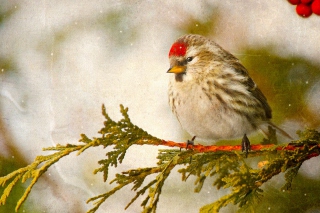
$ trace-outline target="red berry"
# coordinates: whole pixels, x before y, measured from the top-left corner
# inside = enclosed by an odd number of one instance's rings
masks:
[[[300,0],[288,0],[290,4],[291,3],[292,5],[296,5],[300,3]]]
[[[304,4],[300,3],[302,4],[297,5],[296,10],[297,14],[303,17],[309,17],[312,13],[311,6]]]
[[[301,0],[301,3],[306,4],[308,4],[312,2],[314,0]]]
[[[314,1],[311,6],[312,12],[318,15],[320,15],[320,0],[314,0]]]

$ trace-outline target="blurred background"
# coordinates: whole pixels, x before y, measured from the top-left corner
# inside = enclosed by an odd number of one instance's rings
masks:
[[[169,1],[78,1],[72,0],[34,1],[0,0],[0,176],[33,162],[35,156],[49,154],[40,150],[45,147],[69,143],[77,144],[81,132],[93,138],[104,123],[100,106],[105,103],[108,114],[115,120],[121,118],[119,103],[129,108],[129,114],[132,122],[158,138],[183,142],[190,137],[184,132],[171,112],[167,102],[168,68],[168,52],[173,42],[183,34],[192,33],[202,34],[212,39],[240,59],[267,98],[273,110],[273,122],[297,138],[295,132],[307,127],[320,129],[320,17],[313,14],[310,18],[303,18],[297,15],[294,7],[285,0],[255,1],[219,0],[205,1]],[[101,174],[93,175],[93,170],[98,167],[97,161],[105,157],[107,150],[97,147],[78,156],[69,155],[48,170],[31,192],[30,196],[19,212],[85,212],[93,206],[84,202],[89,198],[112,189],[108,182],[103,183]],[[256,212],[320,212],[320,171],[319,156],[303,164],[291,192],[279,191],[284,182],[283,174],[275,177],[264,186],[264,198],[256,208]],[[200,207],[216,200],[229,191],[212,188],[212,182],[207,182],[201,193],[193,194],[193,179],[183,183],[179,174],[172,174],[164,188],[157,212],[197,212]],[[111,181],[115,173],[132,168],[152,166],[156,163],[157,147],[140,147],[130,150],[124,163],[112,171]],[[127,188],[105,202],[97,212],[139,212],[142,199],[138,200],[127,211],[123,209],[135,194]],[[16,187],[6,206],[0,206],[0,212],[12,212],[25,187],[21,185]],[[229,205],[220,212],[234,212],[237,208]]]

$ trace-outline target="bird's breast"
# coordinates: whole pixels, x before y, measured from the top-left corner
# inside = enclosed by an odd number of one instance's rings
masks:
[[[228,139],[243,136],[244,133],[251,132],[253,128],[244,117],[231,111],[219,98],[216,94],[214,88],[209,89],[206,87],[196,83],[190,84],[185,84],[178,82],[173,82],[171,81],[169,85],[169,103],[174,113],[177,117],[183,129],[193,136],[197,136],[198,139],[209,140]]]

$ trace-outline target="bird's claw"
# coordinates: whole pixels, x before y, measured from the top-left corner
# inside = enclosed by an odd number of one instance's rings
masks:
[[[194,145],[194,141],[196,137],[197,136],[192,136],[194,137],[190,140],[187,140],[186,147],[187,150],[190,144],[192,147]]]
[[[192,136],[194,137],[190,140],[187,140],[186,146],[186,150],[188,150],[189,145],[191,145],[191,148],[194,144],[194,141],[196,137],[197,136]],[[191,164],[192,160],[192,156],[190,156],[189,164]]]
[[[187,140],[186,144],[186,148],[187,150],[190,144],[191,148],[194,144],[194,141],[196,137],[197,136],[192,136],[194,137],[190,140]],[[181,152],[181,147],[180,150]]]
[[[241,148],[242,146],[242,152],[245,152],[246,157],[248,156],[248,152],[249,152],[251,148],[250,146],[250,142],[247,136],[246,135],[245,133],[242,139]]]

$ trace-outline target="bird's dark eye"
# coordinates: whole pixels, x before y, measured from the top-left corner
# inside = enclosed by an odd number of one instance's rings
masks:
[[[193,59],[193,57],[187,57],[186,60],[187,62],[191,62]]]

